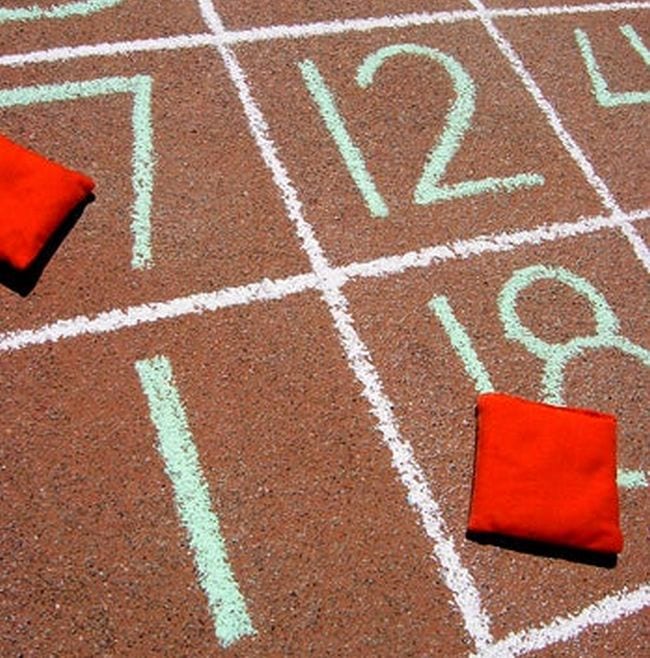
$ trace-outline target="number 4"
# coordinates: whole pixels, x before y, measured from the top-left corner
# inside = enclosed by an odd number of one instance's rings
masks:
[[[592,91],[597,101],[601,106],[609,108],[627,105],[650,103],[650,92],[633,91],[629,92],[612,92],[601,72],[594,54],[587,33],[580,29],[575,29],[574,35],[592,84]],[[650,52],[645,46],[636,31],[629,25],[619,27],[621,32],[627,39],[631,46],[639,55],[647,66],[650,66]]]

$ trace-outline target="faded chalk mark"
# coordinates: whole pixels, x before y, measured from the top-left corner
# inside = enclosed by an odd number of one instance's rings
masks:
[[[613,348],[638,359],[650,368],[650,351],[620,335],[620,322],[601,293],[586,280],[561,267],[553,268],[539,265],[517,270],[503,288],[498,298],[498,306],[506,338],[520,342],[532,354],[546,362],[542,382],[542,397],[547,404],[564,405],[564,387],[565,369],[569,362],[587,350]],[[589,301],[596,323],[596,333],[592,336],[580,336],[563,343],[550,344],[540,339],[521,323],[516,310],[517,296],[535,282],[542,280],[556,280],[568,286]],[[495,391],[488,371],[476,352],[466,329],[457,319],[446,296],[433,296],[428,305],[429,309],[436,314],[467,374],[474,383],[475,391],[480,394]],[[620,487],[630,489],[647,487],[648,483],[645,472],[641,470],[618,469],[617,482]]]
[[[152,81],[149,75],[137,75],[132,77],[112,77],[89,80],[30,86],[0,90],[0,107],[28,106],[34,104],[70,101],[114,94],[129,93],[133,95],[132,130],[133,128],[132,179],[134,198],[132,211],[131,230],[133,241],[131,266],[135,269],[146,269],[153,265],[151,242],[151,216],[154,168],[153,139],[153,130],[151,112]]]
[[[170,361],[162,355],[136,362],[135,367],[148,402],[152,421],[156,429],[158,438],[157,447],[164,461],[165,470],[173,485],[175,502],[179,517],[188,534],[190,545],[193,551],[199,582],[207,597],[210,611],[214,621],[216,634],[222,646],[226,647],[246,636],[255,634],[244,600],[234,576],[227,556],[225,543],[220,530],[220,523],[212,508],[208,486],[202,471],[197,450],[190,431],[182,402],[174,381]]]
[[[475,109],[476,88],[473,80],[456,58],[439,50],[416,44],[398,44],[379,49],[367,57],[357,70],[357,84],[364,89],[371,85],[375,74],[385,61],[399,55],[414,55],[428,58],[441,65],[452,81],[456,97],[446,117],[445,127],[437,143],[427,154],[425,165],[414,192],[414,199],[417,204],[423,205],[492,192],[513,192],[520,188],[544,185],[544,177],[538,174],[525,173],[503,178],[491,177],[478,180],[470,180],[450,185],[440,185],[449,164],[458,151],[466,133],[470,128]]]
[[[631,25],[619,26],[619,29],[623,35],[627,38],[631,46],[639,55],[647,66],[650,66],[650,50],[645,45],[639,36]]]
[[[474,383],[475,388],[478,393],[486,393],[493,392],[494,388],[487,370],[475,350],[467,332],[461,323],[457,320],[446,296],[434,296],[428,304],[429,309],[436,314],[449,338],[453,348],[463,364],[467,373]]]
[[[587,34],[584,30],[574,29],[575,39],[585,64],[586,69],[591,81],[592,92],[599,105],[609,108],[635,104],[650,103],[650,91],[612,92],[600,69]],[[628,40],[631,46],[641,57],[646,65],[650,66],[650,53],[635,30],[630,25],[620,26],[620,30]]]
[[[12,21],[24,22],[45,19],[64,19],[69,17],[82,16],[86,16],[121,4],[125,0],[84,0],[80,1],[53,4],[48,7],[43,7],[35,5],[25,7],[5,8],[0,8],[0,24]]]

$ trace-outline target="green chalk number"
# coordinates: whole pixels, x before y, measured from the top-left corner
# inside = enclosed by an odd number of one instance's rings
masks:
[[[187,532],[194,557],[199,582],[206,595],[214,624],[216,636],[223,647],[228,647],[244,637],[256,634],[249,616],[246,603],[240,591],[227,555],[226,544],[221,532],[219,518],[213,510],[208,485],[203,473],[197,448],[192,435],[183,403],[174,378],[171,362],[163,354],[153,358],[136,361],[135,368],[148,403],[152,422],[157,432],[157,447],[163,461],[165,470],[173,485],[174,501],[180,519]]]
[[[650,91],[639,91],[617,92],[611,91],[607,82],[601,71],[593,51],[590,40],[586,32],[580,29],[575,29],[574,36],[591,82],[592,93],[600,106],[608,108],[639,104],[650,103]],[[622,34],[648,67],[650,67],[650,52],[634,29],[629,25],[624,25],[619,28]]]
[[[585,352],[602,349],[614,349],[636,359],[650,369],[650,351],[620,334],[620,321],[603,295],[589,281],[565,268],[540,265],[535,265],[515,271],[503,287],[497,298],[497,304],[505,336],[508,340],[518,342],[530,353],[544,362],[544,369],[540,394],[543,401],[550,404],[565,405],[564,388],[566,369],[570,362]],[[564,343],[550,343],[541,339],[522,323],[516,310],[518,297],[528,288],[538,281],[555,281],[567,286],[588,302],[592,310],[596,328],[594,334],[574,337]],[[437,317],[478,393],[492,392],[494,388],[486,367],[478,355],[466,330],[456,317],[446,296],[435,296],[430,301],[428,307]],[[626,488],[648,487],[645,471],[620,470],[618,476],[619,486]]]
[[[452,184],[443,184],[442,180],[451,161],[457,153],[466,134],[470,130],[475,108],[476,86],[470,75],[454,57],[439,50],[416,44],[398,44],[379,49],[367,56],[357,69],[356,82],[360,88],[365,89],[371,85],[377,72],[387,60],[402,55],[408,55],[426,58],[443,67],[453,84],[455,98],[446,116],[445,126],[437,141],[427,154],[422,172],[413,192],[413,201],[419,205],[425,205],[488,193],[510,193],[519,189],[544,185],[544,177],[536,173],[523,173],[502,178],[491,177]],[[369,171],[361,150],[355,143],[338,108],[335,96],[326,83],[315,63],[308,59],[298,64],[302,77],[315,105],[372,217],[388,217],[389,210]]]

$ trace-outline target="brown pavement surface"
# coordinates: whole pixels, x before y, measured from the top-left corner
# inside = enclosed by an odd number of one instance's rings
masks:
[[[410,444],[441,513],[443,548],[426,533],[358,380],[344,349],[318,290],[125,329],[0,352],[0,387],[3,403],[0,457],[0,656],[464,656],[477,650],[455,598],[466,585],[451,582],[438,557],[455,555],[474,583],[495,640],[541,628],[542,648],[526,656],[644,655],[649,608],[598,625],[594,606],[611,610],[648,582],[647,488],[619,489],[625,548],[615,564],[480,544],[465,537],[473,465],[475,388],[428,303],[434,295],[446,295],[498,390],[540,400],[541,361],[506,338],[497,312],[496,295],[515,271],[535,264],[566,268],[593,284],[619,318],[622,335],[648,348],[648,274],[620,230],[607,229],[588,235],[520,245],[498,254],[493,237],[474,244],[488,252],[443,260],[377,277],[351,279],[343,288],[350,315],[377,372],[403,439]],[[282,161],[328,260],[341,266],[460,240],[607,214],[605,207],[479,21],[232,45]],[[133,100],[128,94],[0,109],[0,133],[96,178],[96,195],[26,298],[0,285],[0,336],[65,319],[310,272],[310,266],[277,187],[257,148],[230,76],[215,48],[200,48],[1,67],[0,89],[143,74],[152,78],[152,126],[155,158],[152,217],[153,268],[141,271],[131,269]],[[575,44],[574,28],[587,30],[614,90],[650,90],[648,70],[617,29],[630,23],[649,44],[647,10],[497,20],[562,121],[626,211],[648,207],[647,152],[648,104],[610,110],[597,108]],[[257,633],[222,649],[156,442],[158,438],[133,364],[158,355],[169,357],[233,572]],[[395,43],[416,43],[453,55],[472,77],[477,89],[473,122],[445,176],[445,182],[534,171],[544,175],[544,186],[418,206],[410,199],[426,153],[440,133],[453,95],[448,76],[432,62],[404,55],[384,64],[371,88],[361,91],[353,80],[356,68],[369,53]],[[208,32],[196,2],[127,0],[86,17],[0,24],[0,56],[55,47]],[[649,368],[610,349],[577,358],[566,370],[565,402],[617,414],[619,467],[648,472]],[[465,2],[222,2],[214,3],[227,29],[472,8]],[[301,79],[298,63],[309,57],[318,65],[391,210],[386,219],[371,218]],[[568,287],[543,281],[524,291],[518,307],[522,321],[551,343],[594,332],[591,308]],[[571,637],[554,637],[548,628],[587,609],[587,624]],[[10,7],[50,6],[52,2],[13,0]],[[649,242],[648,219],[636,222],[637,235]],[[485,5],[523,7],[524,3],[495,0]]]
[[[438,646],[466,652],[458,614],[447,605],[448,593],[438,581],[428,546],[394,476],[388,452],[377,442],[355,382],[343,359],[327,313],[314,294],[292,300],[125,332],[110,341],[85,338],[59,346],[39,348],[9,356],[3,367],[16,376],[3,381],[6,429],[3,433],[3,655],[208,655],[216,651],[214,631],[193,573],[187,542],[179,527],[133,362],[161,353],[170,358],[229,549],[229,555],[260,635],[241,643],[234,655],[391,655],[419,655]]]
[[[152,116],[154,159],[153,197],[151,221],[153,268],[136,272],[130,267],[133,241],[130,231],[133,202],[133,95],[120,94],[2,109],[7,136],[75,169],[86,172],[96,181],[96,202],[90,204],[30,297],[8,307],[3,318],[3,330],[43,324],[61,317],[96,313],[113,307],[165,299],[308,271],[308,263],[284,215],[284,209],[252,139],[248,137],[247,125],[223,69],[210,49],[160,54],[140,54],[127,61],[121,58],[97,60],[5,70],[3,78],[6,87],[91,80],[104,77],[146,75],[152,78]]]
[[[639,233],[646,242],[650,239],[650,225],[647,224],[649,223],[640,223],[638,227],[638,231]]]
[[[437,0],[433,1],[419,0],[369,0],[363,3],[335,0],[309,0],[302,2],[294,2],[290,0],[276,0],[271,3],[258,0],[227,0],[219,3],[220,16],[228,29],[239,29],[279,24],[294,24],[321,21],[335,21],[347,19],[375,17],[412,13],[439,11],[448,11],[467,9],[466,3],[461,0]]]

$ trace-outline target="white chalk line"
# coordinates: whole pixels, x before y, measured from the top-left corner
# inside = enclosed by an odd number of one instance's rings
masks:
[[[230,45],[288,39],[300,39],[358,32],[365,32],[381,29],[393,29],[481,20],[477,10],[459,10],[444,12],[416,13],[356,19],[348,19],[289,25],[276,25],[237,30],[224,30],[220,37],[213,34],[189,34],[167,37],[130,40],[116,42],[53,48],[23,53],[0,55],[0,66],[22,66],[30,64],[72,60],[80,58],[123,55],[141,52],[170,51],[192,48],[215,46],[220,42]],[[485,15],[491,18],[526,18],[573,14],[582,14],[631,10],[650,9],[650,2],[636,2],[601,3],[567,6],[547,6],[531,8],[501,9],[486,9]]]
[[[650,273],[650,249],[634,225],[633,227],[630,223],[624,222],[621,226],[621,230],[630,244],[636,256],[644,265],[646,270]]]
[[[278,155],[276,147],[270,137],[269,126],[254,99],[244,73],[234,53],[223,43],[217,47],[236,89],[250,126],[250,131],[281,194],[288,214],[303,248],[321,284],[322,295],[329,308],[343,349],[353,372],[362,386],[362,390],[378,423],[377,428],[385,444],[391,452],[393,465],[408,493],[408,501],[418,513],[424,529],[433,543],[433,552],[440,566],[440,575],[451,593],[460,612],[467,632],[479,650],[492,642],[488,617],[481,605],[479,592],[470,574],[461,563],[443,519],[440,509],[433,497],[423,471],[415,458],[411,445],[401,437],[397,421],[392,410],[392,404],[385,393],[379,376],[371,360],[370,353],[355,329],[353,320],[348,311],[348,303],[340,288],[338,279],[328,262],[310,224],[304,218],[296,189]],[[208,27],[219,37],[223,36],[223,25],[211,2],[207,0],[198,0],[199,7]]]
[[[588,182],[600,197],[605,207],[615,216],[623,217],[621,208],[605,183],[596,173],[591,163],[573,138],[564,127],[556,110],[544,96],[541,90],[509,42],[496,27],[481,0],[469,0],[470,4],[479,12],[481,22],[486,30],[533,98],[565,148],[580,168]],[[521,636],[521,640],[513,641],[513,651],[508,652],[509,647],[506,643],[493,651],[492,656],[514,655],[543,648],[550,643],[576,636],[585,629],[597,623],[604,624],[618,619],[625,614],[625,608],[616,605],[616,599],[610,597],[589,608],[576,618],[567,620]],[[647,248],[636,230],[630,225],[623,223],[622,231],[632,246],[635,253],[648,270],[650,261],[643,257],[647,254]],[[648,598],[647,594],[642,597],[646,606]]]
[[[562,222],[539,226],[533,229],[479,236],[446,244],[427,247],[399,255],[382,257],[370,261],[353,263],[339,268],[339,272],[347,279],[383,277],[389,275],[401,274],[408,269],[423,268],[449,260],[464,259],[488,253],[506,252],[525,246],[532,246],[567,238],[590,234],[606,229],[617,229],[637,221],[650,218],[650,209],[636,211],[626,214],[582,218],[574,222]]]
[[[551,103],[546,99],[541,90],[510,43],[495,26],[486,9],[480,0],[467,0],[475,7],[486,30],[532,97],[565,148],[580,168],[588,182],[599,196],[604,206],[612,213],[620,213],[621,210],[606,184],[596,173],[591,163],[570,134],[565,128],[557,112]]]
[[[378,427],[393,455],[393,461],[409,494],[409,500],[419,512],[426,530],[434,542],[434,549],[441,564],[443,577],[454,596],[464,618],[466,628],[480,650],[490,642],[489,619],[482,609],[478,592],[470,574],[463,567],[443,523],[439,508],[433,499],[424,475],[413,454],[410,444],[400,437],[398,425],[392,413],[390,401],[383,391],[381,380],[371,361],[370,353],[355,330],[346,299],[341,292],[339,283],[331,281],[331,270],[309,224],[304,220],[296,192],[269,136],[269,127],[252,97],[245,75],[233,53],[221,44],[219,50],[239,93],[254,136],[275,181],[282,193],[289,214],[316,273],[322,281],[323,295],[329,306],[351,367],[364,389],[364,394],[370,403],[373,413],[379,421]],[[217,36],[223,35],[223,26],[212,5],[205,0],[198,0],[206,20]],[[444,552],[452,557],[453,565],[443,559],[441,541],[445,541]],[[436,528],[426,527],[434,516]],[[427,505],[432,517],[427,519]],[[612,211],[621,214],[616,206]],[[473,614],[468,607],[475,607]],[[475,617],[477,613],[481,614],[481,619]],[[470,588],[472,597],[467,597]]]
[[[588,181],[599,195],[605,206],[613,212],[620,210],[613,196],[602,179],[597,175],[591,163],[565,128],[552,105],[547,101],[512,47],[498,31],[491,20],[500,17],[526,17],[650,8],[650,2],[637,2],[599,3],[577,6],[550,6],[535,8],[503,9],[488,9],[481,2],[473,3],[475,10],[405,14],[363,19],[338,20],[298,25],[280,25],[229,32],[222,27],[220,34],[201,34],[138,40],[71,47],[62,47],[22,54],[0,56],[0,66],[18,66],[30,63],[49,62],[96,56],[111,56],[136,52],[147,52],[211,46],[277,39],[310,37],[387,28],[393,29],[420,25],[450,23],[469,20],[480,20],[514,68],[546,117],[562,143],[580,167]],[[632,225],[621,227],[635,254],[650,272],[650,249]]]
[[[389,15],[380,17],[342,19],[301,24],[263,26],[239,30],[225,31],[223,37],[226,44],[233,45],[244,43],[289,39],[300,39],[327,36],[357,32],[366,32],[381,29],[394,29],[478,20],[478,13],[474,10],[456,10],[458,11],[431,12]]]
[[[154,303],[113,310],[93,317],[80,316],[46,325],[38,329],[0,334],[0,352],[11,352],[31,346],[92,334],[108,333],[139,325],[250,304],[260,301],[280,300],[291,295],[321,288],[317,274],[310,273],[274,280],[263,280],[256,283]],[[497,234],[411,252],[403,255],[377,259],[364,263],[355,263],[333,270],[331,278],[339,285],[358,277],[380,277],[397,274],[413,268],[422,268],[438,261],[473,257],[484,253],[516,250],[522,247],[617,228],[622,221],[631,222],[650,219],[650,209],[631,212],[625,218],[599,217],[587,218],[574,223],[560,223],[525,231]],[[617,597],[609,597],[585,610],[576,617],[558,618],[546,626],[510,634],[503,640],[485,644],[480,656],[497,656],[516,655],[572,638],[591,625],[611,623],[648,605],[647,587],[641,599],[634,593],[618,602]],[[381,384],[360,340],[355,346],[356,367],[366,369],[376,395],[382,396]],[[397,426],[391,420],[392,413],[381,413],[380,425],[382,431],[389,433]],[[423,476],[413,478],[409,485],[418,492],[420,488],[430,494]],[[410,461],[413,452],[407,442],[399,458]],[[350,324],[343,322],[340,330],[347,333]],[[348,339],[355,344],[356,331]]]
[[[298,39],[327,36],[355,32],[365,32],[381,29],[394,29],[480,20],[480,13],[475,10],[457,10],[453,11],[429,12],[391,15],[378,17],[342,19],[304,24],[264,26],[246,29],[225,31],[224,37],[229,44],[287,39]],[[650,1],[639,2],[593,3],[594,4],[567,6],[545,6],[534,8],[504,8],[486,9],[486,15],[495,18],[505,17],[512,18],[525,18],[572,14],[611,12],[634,9],[650,9]]]
[[[272,280],[266,279],[252,283],[155,302],[102,312],[92,317],[85,315],[55,321],[37,328],[0,333],[0,353],[14,351],[30,347],[93,334],[105,334],[136,326],[193,315],[261,302],[279,300],[294,294],[321,289],[317,274],[307,273]],[[521,231],[496,233],[424,248],[399,255],[387,256],[363,262],[355,262],[330,270],[329,278],[339,286],[358,278],[377,278],[400,274],[410,269],[423,268],[449,260],[469,258],[487,253],[507,252],[521,248],[616,228],[650,218],[650,208],[631,212],[619,218],[601,216],[582,218],[574,222],[555,223]]]
[[[500,9],[486,8],[485,14],[491,18],[501,18],[505,17],[522,18],[580,14],[610,12],[644,9],[650,8],[650,2],[645,1],[633,2],[627,2],[595,3],[580,5],[554,5],[525,8],[498,8]]]
[[[317,288],[318,282],[316,276],[310,273],[274,280],[267,279],[243,286],[225,288],[214,292],[195,294],[162,302],[154,302],[103,312],[93,317],[81,315],[68,319],[59,320],[36,329],[14,331],[0,334],[0,352],[10,352],[29,347],[87,335],[109,333],[128,328],[189,315],[201,315],[206,312],[249,304],[258,301],[266,301],[279,300],[291,295]]]
[[[526,629],[506,636],[476,655],[482,658],[502,658],[519,655],[533,651],[540,650],[550,645],[571,640],[589,628],[598,625],[606,625],[636,613],[650,605],[650,584],[644,584],[632,592],[624,591],[610,595],[587,607],[575,615],[559,616],[549,623],[539,627]]]
[[[596,172],[592,164],[576,141],[564,126],[555,108],[546,98],[538,85],[526,68],[523,62],[510,43],[497,28],[492,19],[489,12],[480,0],[468,0],[473,7],[477,10],[481,23],[531,95],[566,150],[580,168],[587,181],[599,196],[604,206],[612,213],[616,215],[622,214],[621,208],[605,182]],[[636,256],[640,259],[647,271],[650,271],[650,255],[647,247],[639,234],[633,227],[622,226],[622,231],[630,244]]]
[[[168,51],[174,51],[191,48],[204,47],[214,45],[215,37],[211,34],[193,34],[159,38],[144,39],[89,45],[84,45],[65,47],[57,47],[25,53],[12,54],[0,56],[0,66],[7,66],[12,67],[38,63],[49,63],[91,57],[125,55],[141,52]]]

